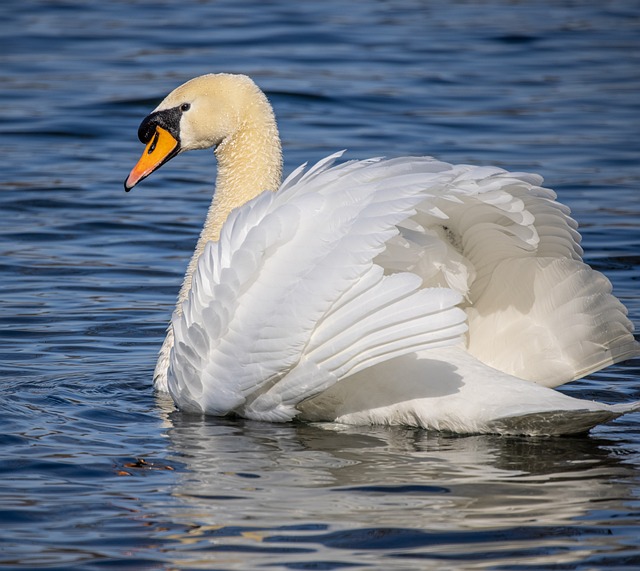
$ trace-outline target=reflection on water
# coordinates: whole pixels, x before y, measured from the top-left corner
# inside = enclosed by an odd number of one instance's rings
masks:
[[[184,525],[184,531],[170,536],[180,543],[180,557],[196,567],[200,557],[210,565],[220,561],[240,570],[249,561],[277,561],[285,552],[300,565],[318,560],[319,556],[349,564],[354,549],[369,552],[363,561],[373,564],[384,557],[384,568],[405,568],[407,558],[420,559],[424,569],[438,568],[442,561],[465,562],[466,568],[495,568],[497,563],[508,566],[519,564],[524,568],[581,561],[587,553],[607,553],[626,540],[613,529],[598,528],[599,510],[618,511],[620,530],[633,519],[630,490],[637,482],[636,470],[616,459],[605,440],[589,438],[538,439],[491,437],[450,437],[418,430],[379,427],[363,428],[326,424],[273,425],[240,420],[208,420],[170,412],[167,416],[171,452],[184,463],[186,471],[180,475],[173,493],[180,502],[172,508],[171,519]]]

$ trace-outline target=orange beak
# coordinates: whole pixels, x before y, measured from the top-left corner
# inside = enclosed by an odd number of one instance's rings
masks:
[[[130,173],[124,185],[127,192],[174,156],[176,155],[179,147],[179,142],[163,127],[157,126],[154,134],[149,141],[141,157]]]

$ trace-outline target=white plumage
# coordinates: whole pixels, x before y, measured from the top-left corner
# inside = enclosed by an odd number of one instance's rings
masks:
[[[535,434],[577,433],[640,407],[638,403],[613,406],[567,397],[550,388],[639,354],[624,306],[612,295],[609,280],[582,262],[577,225],[539,176],[494,168],[453,165],[423,157],[348,162],[335,165],[339,152],[307,170],[299,167],[276,191],[280,170],[279,141],[268,102],[251,81],[241,76],[215,75],[195,79],[174,91],[148,119],[181,108],[177,126],[168,125],[181,151],[201,147],[199,132],[219,132],[217,114],[227,130],[213,137],[220,170],[216,194],[156,369],[156,387],[168,390],[181,410],[219,415],[236,414],[257,420],[282,421],[294,418],[359,423],[404,424],[461,433],[484,432]],[[147,165],[136,166],[126,184],[130,188],[150,172]],[[165,119],[149,123],[153,126],[167,126]],[[229,117],[242,118],[229,127]],[[152,171],[167,159],[160,156]]]

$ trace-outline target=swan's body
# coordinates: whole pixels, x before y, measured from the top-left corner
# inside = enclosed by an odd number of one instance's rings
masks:
[[[216,146],[218,176],[214,199],[179,296],[178,304],[154,373],[156,388],[169,391],[180,409],[217,415],[234,414],[261,420],[309,419],[357,423],[405,424],[462,433],[487,432],[538,434],[576,433],[640,407],[637,403],[613,406],[567,397],[551,388],[639,354],[624,307],[612,294],[609,281],[581,261],[580,237],[566,207],[555,201],[555,193],[540,186],[541,177],[493,168],[446,164],[430,158],[354,161],[334,166],[332,156],[305,172],[301,167],[280,186],[282,158],[273,111],[261,91],[247,77],[223,74],[198,77],[173,91],[140,126],[139,136],[148,147],[125,183],[127,190],[181,151]]]

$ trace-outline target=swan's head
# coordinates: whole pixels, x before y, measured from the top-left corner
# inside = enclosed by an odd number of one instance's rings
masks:
[[[266,101],[266,97],[248,76],[227,74],[210,74],[195,78],[180,86],[168,95],[153,112],[142,121],[138,131],[138,137],[146,146],[141,157],[130,173],[124,185],[126,192],[171,159],[184,151],[216,147],[235,134],[250,119],[256,101]]]

